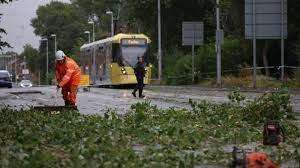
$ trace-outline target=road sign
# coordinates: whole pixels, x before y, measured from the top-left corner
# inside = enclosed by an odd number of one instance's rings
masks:
[[[22,69],[22,74],[25,75],[29,74],[29,69]]]
[[[203,22],[183,22],[182,25],[182,45],[185,46],[190,45],[188,46],[197,45],[202,45],[203,43],[203,35],[204,29]]]
[[[182,45],[185,46],[192,46],[192,82],[194,82],[195,68],[194,62],[195,49],[195,45],[202,45],[204,36],[203,34],[204,30],[203,22],[183,22],[182,25]]]
[[[250,0],[245,0],[245,35],[246,39],[253,39],[254,33],[253,29],[255,24],[255,39],[281,39],[282,27],[283,23],[283,29],[284,38],[287,39],[287,0]],[[283,13],[282,10],[282,1],[283,1]],[[282,18],[282,13],[283,15],[283,21]]]
[[[245,35],[246,39],[252,39],[253,45],[252,43],[253,51],[253,87],[256,88],[256,39],[281,39],[281,78],[283,82],[284,76],[284,41],[287,37],[287,0],[245,0]]]

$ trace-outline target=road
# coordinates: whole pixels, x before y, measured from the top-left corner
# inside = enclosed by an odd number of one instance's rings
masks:
[[[190,108],[187,100],[191,99],[196,101],[205,100],[218,103],[227,102],[228,100],[227,96],[230,91],[222,90],[208,89],[196,87],[170,86],[153,86],[149,87],[146,87],[145,92],[146,97],[144,99],[134,98],[131,94],[131,89],[117,89],[93,88],[88,92],[84,92],[81,88],[78,93],[78,108],[81,114],[98,114],[103,115],[108,110],[114,110],[119,114],[125,114],[130,108],[132,104],[139,102],[150,101],[152,105],[156,105],[160,108],[167,108],[171,107],[176,108]],[[50,87],[15,88],[11,89],[0,89],[0,106],[10,106],[18,109],[23,108],[27,108],[31,106],[35,106],[48,105],[52,106],[57,105],[64,105],[61,94],[56,92],[55,86]],[[300,94],[294,93],[292,96],[292,103],[295,111],[300,112]],[[262,94],[261,92],[242,92],[247,98],[252,99]],[[16,92],[25,92],[22,94],[16,94]],[[30,92],[36,92],[34,93],[28,93]]]

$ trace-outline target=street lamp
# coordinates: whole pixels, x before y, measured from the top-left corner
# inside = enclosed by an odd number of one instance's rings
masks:
[[[49,59],[48,56],[48,39],[46,38],[42,38],[41,41],[46,41],[46,81],[48,85],[48,73],[49,75],[48,66]]]
[[[113,12],[111,11],[107,11],[106,14],[111,15],[111,36],[114,36],[114,21],[113,18],[114,20],[113,16]]]
[[[92,58],[93,66],[92,71],[93,71],[92,75],[93,83],[97,82],[96,81],[96,68],[95,53],[95,47],[93,47],[93,56],[92,54],[93,60]],[[94,21],[89,21],[88,24],[92,24],[93,28],[93,43],[95,40],[95,32],[94,25]]]
[[[217,66],[217,84],[221,89],[222,85],[222,81],[221,76],[222,76],[221,69],[221,51],[222,53],[221,44],[221,36],[223,32],[222,31],[220,28],[220,10],[219,6],[220,0],[216,0],[216,46],[215,44],[216,48],[216,52]]]
[[[83,33],[88,34],[88,43],[90,43],[90,31],[86,31]]]
[[[57,47],[56,34],[51,34],[51,37],[54,37],[54,56],[57,50]]]
[[[162,74],[162,49],[161,34],[161,2],[162,1],[158,0],[158,78],[159,82],[161,82]]]
[[[93,43],[95,40],[95,32],[94,25],[94,21],[89,21],[88,24],[92,24],[92,32],[93,34],[92,33]]]

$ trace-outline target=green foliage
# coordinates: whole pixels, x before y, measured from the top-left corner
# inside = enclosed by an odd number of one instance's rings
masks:
[[[299,23],[300,16],[297,14],[299,11],[300,4],[295,1],[288,1],[288,7],[289,13],[292,13],[287,17],[289,17],[289,21],[288,23],[289,29],[288,27],[289,34],[287,35],[289,35],[286,47],[287,47],[289,57],[287,60],[290,65],[294,65],[299,66],[300,62],[300,21]]]
[[[254,122],[263,122],[267,119],[281,120],[285,117],[292,117],[292,108],[290,100],[290,96],[286,91],[282,91],[279,93],[267,93],[258,98],[257,98],[252,102],[248,103],[245,107],[241,109],[244,117],[243,118],[247,120],[250,120]]]
[[[192,77],[192,58],[191,54],[185,54],[181,52],[177,49],[170,51],[166,56],[166,64],[169,65],[165,69],[167,76],[167,82],[170,84],[187,84],[191,83]],[[230,37],[224,39],[222,58],[222,70],[234,70],[229,73],[239,73],[239,69],[242,64],[248,62],[247,57],[244,56],[248,54],[248,49],[246,45],[240,44],[244,42]],[[211,78],[216,76],[216,61],[215,46],[214,42],[210,42],[209,44],[205,44],[197,49],[195,56],[195,75],[196,83],[206,78]]]
[[[0,51],[3,50],[4,46],[5,47],[11,48],[10,44],[5,41],[2,41],[2,37],[1,34],[7,34],[5,30],[2,28],[0,28]],[[0,4],[7,3],[11,2],[13,0],[0,0]],[[0,18],[1,20],[1,15],[4,15],[0,13]]]
[[[46,55],[44,52],[40,52],[36,49],[31,46],[30,44],[26,44],[23,48],[24,48],[22,54],[21,52],[20,56],[25,58],[28,67],[33,76],[38,77],[39,74],[41,79],[40,79],[42,84],[46,84],[46,81],[48,81],[48,85],[52,79],[53,79],[54,75],[51,69],[55,69],[53,67],[53,56],[49,55],[49,74],[47,77],[46,72]],[[39,81],[34,81],[37,82]]]
[[[181,44],[181,25],[183,21],[203,21],[205,26],[205,38],[211,37],[214,31],[212,28],[214,24],[213,17],[213,13],[212,13],[214,6],[213,2],[209,0],[198,1],[196,0],[190,1],[187,3],[183,1],[171,0],[162,0],[161,3],[162,20],[163,38],[167,49],[170,49]],[[152,39],[156,39],[157,33],[157,24],[152,24],[157,22],[157,1],[153,1],[149,0],[141,2],[132,0],[125,1],[123,6],[128,12],[126,16],[131,21],[136,22],[141,25],[144,25],[140,29],[150,35]],[[144,16],[147,15],[147,17]]]
[[[6,42],[1,40],[2,38],[1,34],[7,34],[5,30],[1,28],[0,29],[0,50],[3,50],[4,47],[12,47],[9,45],[10,44]],[[0,16],[2,15],[1,13]]]
[[[157,1],[149,0],[138,1],[134,0],[105,0],[101,1],[79,0],[71,0],[71,4],[66,4],[58,2],[53,2],[48,5],[39,8],[37,12],[38,17],[31,21],[37,35],[50,37],[52,33],[57,34],[59,47],[76,59],[80,47],[86,40],[85,30],[91,30],[91,25],[86,24],[89,19],[93,19],[95,23],[96,40],[109,36],[110,28],[110,16],[104,13],[108,10],[113,11],[115,17],[122,23],[128,23],[128,33],[143,33],[149,36],[152,41],[150,62],[156,67],[157,33]],[[162,25],[163,59],[163,75],[168,84],[190,84],[192,77],[191,58],[190,49],[181,46],[181,25],[183,21],[204,21],[205,36],[204,45],[197,50],[195,60],[196,66],[195,82],[199,82],[205,79],[215,77],[216,73],[215,46],[214,42],[215,36],[215,2],[210,0],[193,0],[188,3],[184,1],[172,0],[161,0]],[[222,68],[224,75],[235,75],[239,73],[238,71],[224,71],[225,70],[235,70],[243,65],[252,65],[250,43],[244,39],[244,18],[243,1],[233,0],[220,0],[221,14],[221,25],[225,33],[225,39],[222,48]],[[296,66],[299,64],[299,46],[298,15],[289,15],[289,39],[287,42],[287,55],[291,55],[286,59],[286,64]],[[270,51],[267,51],[268,55],[272,55],[272,59],[268,61],[271,66],[280,64],[280,56],[276,41],[270,44]],[[289,13],[297,13],[298,3],[292,1],[288,3]],[[264,43],[258,43],[257,50],[260,57]],[[262,66],[262,61],[258,58],[258,66]],[[50,48],[53,48],[53,43],[50,42]]]
[[[43,65],[42,67],[41,60],[41,55],[40,55],[38,50],[33,48],[30,44],[26,44],[23,48],[24,48],[22,54],[21,52],[21,56],[25,57],[27,64],[31,72],[36,72],[44,67]]]
[[[175,52],[168,53],[166,56],[166,64],[169,65],[169,66],[165,68],[165,73],[167,76],[167,83],[170,84],[187,84],[191,83],[192,77],[192,60],[191,55],[185,55],[181,52],[177,50],[174,50]]]
[[[0,3],[7,3],[13,1],[11,0],[0,0]]]
[[[138,103],[132,106],[132,110],[124,116],[119,116],[112,112],[107,112],[104,116],[82,115],[74,111],[63,111],[47,112],[30,110],[22,111],[15,111],[8,109],[0,109],[0,116],[0,163],[1,167],[182,167],[192,167],[203,164],[229,164],[232,153],[224,150],[226,146],[251,144],[255,143],[258,151],[269,151],[269,149],[261,146],[262,136],[263,115],[258,116],[258,122],[251,118],[251,115],[245,116],[245,111],[256,116],[256,111],[250,109],[253,107],[233,102],[224,104],[214,104],[203,101],[198,103],[190,101],[192,110],[170,108],[165,110],[159,109],[148,102]],[[271,155],[275,155],[278,162],[297,158],[300,155],[292,155],[295,151],[287,151],[287,147],[297,148],[297,139],[300,135],[298,128],[289,120],[283,117],[281,122],[285,129],[287,140],[274,151],[270,151]],[[262,98],[268,101],[282,98],[287,99],[285,93],[278,93]],[[262,109],[273,107],[256,99],[252,103],[260,104]],[[289,104],[286,100],[279,103],[280,109],[284,109]]]
[[[49,47],[50,55],[54,55],[52,52],[51,48],[54,48],[54,41],[52,42],[51,34],[56,34],[57,38],[57,42],[58,46],[57,49],[64,50],[67,55],[73,55],[78,54],[79,50],[79,46],[83,44],[84,40],[81,38],[85,37],[84,31],[88,29],[87,18],[82,15],[81,11],[73,5],[59,2],[52,2],[44,6],[40,6],[37,11],[37,17],[31,20],[31,23],[35,30],[35,34],[41,36],[48,37],[49,43]]]
[[[239,90],[235,90],[228,95],[228,97],[231,103],[236,103],[240,106],[239,112],[243,114],[241,119],[253,122],[262,123],[266,121],[267,120],[281,120],[287,117],[289,118],[293,118],[293,113],[290,98],[291,100],[291,98],[286,89],[282,89],[278,92],[266,93],[252,101],[247,101],[246,103],[246,98],[245,96],[241,94]]]
[[[231,102],[240,104],[241,102],[245,100],[246,97],[245,96],[241,94],[239,89],[236,89],[228,95],[228,97]]]

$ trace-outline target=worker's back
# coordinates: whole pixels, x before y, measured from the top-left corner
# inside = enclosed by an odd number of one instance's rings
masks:
[[[66,79],[68,80],[67,84],[75,85],[79,85],[80,80],[80,76],[81,72],[80,73],[80,68],[74,60],[68,57],[67,56],[64,64],[60,64],[56,63],[56,74],[58,81],[64,80],[63,79],[66,74],[69,76]]]

